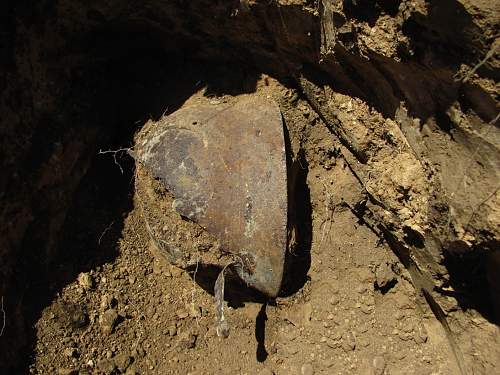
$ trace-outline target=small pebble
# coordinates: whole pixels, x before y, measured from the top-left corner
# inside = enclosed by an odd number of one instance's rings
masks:
[[[102,330],[104,334],[108,334],[112,333],[117,323],[118,319],[118,314],[116,310],[114,309],[108,309],[100,316],[99,321]]]
[[[127,368],[128,368],[132,361],[132,359],[128,353],[124,352],[119,354],[113,358],[115,364],[120,372],[125,372]]]
[[[314,369],[311,363],[306,363],[302,365],[301,370],[301,375],[314,375]]]
[[[175,336],[177,333],[177,327],[174,325],[172,325],[167,328],[167,329],[169,336]]]
[[[345,352],[352,351],[355,349],[356,345],[356,343],[354,335],[350,332],[346,332],[342,337],[342,347]]]
[[[109,359],[105,359],[98,362],[97,366],[100,372],[105,374],[108,375],[112,374],[115,371],[116,367],[115,363],[111,360]]]
[[[83,289],[87,290],[92,288],[94,284],[93,281],[92,276],[88,273],[80,273],[78,277],[78,283]]]
[[[190,332],[185,332],[179,337],[178,346],[182,349],[191,349],[195,348],[197,339],[197,337],[194,333]]]
[[[376,268],[375,275],[377,286],[380,288],[385,288],[391,285],[391,284],[396,278],[396,276],[391,267],[388,263],[382,263]]]
[[[173,266],[171,266],[170,271],[170,275],[171,273],[172,277],[180,277],[182,275],[183,271],[183,270],[177,267]]]
[[[339,301],[338,297],[334,296],[332,296],[331,298],[330,296],[329,303],[332,305],[336,305],[340,302]]]
[[[202,315],[200,306],[194,305],[193,303],[189,303],[187,307],[189,312],[189,316],[196,318],[200,318]]]
[[[74,348],[66,348],[64,351],[64,355],[67,357],[76,357],[77,355],[77,350]]]
[[[427,332],[425,328],[421,323],[420,325],[418,325],[415,331],[413,336],[414,340],[417,344],[421,344],[426,342],[428,338],[428,336]]]
[[[377,375],[382,375],[384,372],[386,365],[386,363],[385,359],[381,356],[375,356],[372,363],[373,365],[374,374]]]

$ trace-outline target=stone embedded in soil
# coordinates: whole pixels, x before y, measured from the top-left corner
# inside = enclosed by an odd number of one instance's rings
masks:
[[[177,327],[174,325],[172,325],[167,328],[167,333],[168,331],[169,336],[175,336],[177,333]]]
[[[182,276],[183,270],[177,267],[173,266],[171,266],[169,270],[169,272],[174,278]]]
[[[158,260],[154,260],[156,261],[153,261],[153,273],[156,274],[161,274],[163,272],[163,268],[161,264]]]
[[[373,363],[372,361],[374,375],[382,375],[384,372],[386,366],[386,362],[384,358],[381,356],[376,356],[375,358],[374,356]]]
[[[339,302],[339,298],[336,296],[331,296],[328,301],[331,305],[337,305]]]
[[[112,374],[115,370],[116,369],[116,365],[113,360],[107,359],[103,359],[97,363],[97,367],[100,372],[105,374],[106,375]]]
[[[305,326],[309,325],[311,321],[313,309],[311,303],[307,302],[309,303],[305,303],[302,308],[302,324]]]
[[[428,338],[427,330],[425,328],[422,324],[419,324],[415,330],[413,337],[414,341],[418,344],[421,344],[426,342]]]
[[[314,375],[315,372],[313,367],[312,364],[308,363],[306,363],[302,365],[301,370],[301,375]]]
[[[197,335],[192,332],[188,331],[180,335],[179,341],[178,342],[178,346],[182,349],[191,349],[195,348],[196,345]]]
[[[69,303],[63,301],[59,303],[55,306],[56,314],[56,319],[61,325],[75,329],[81,328],[85,326],[88,322],[88,316],[85,310],[81,305]]]
[[[112,295],[108,294],[104,294],[101,298],[101,305],[100,303],[101,310],[106,310],[109,308],[114,308],[118,305],[118,301],[116,297]]]
[[[329,347],[333,349],[335,349],[341,347],[341,344],[339,340],[329,339],[327,339],[326,344]]]
[[[104,334],[108,334],[112,333],[118,321],[118,314],[116,310],[114,309],[108,309],[100,316],[99,321],[102,331]]]
[[[349,352],[347,351],[352,351],[354,350],[356,346],[356,342],[354,334],[351,332],[346,332],[342,337],[342,347],[344,351]]]
[[[116,355],[113,359],[113,360],[116,366],[120,372],[124,372],[130,365],[132,361],[132,359],[130,355],[126,352]]]
[[[313,310],[312,306],[310,302],[307,302],[302,305],[298,304],[289,310],[285,318],[296,327],[303,327],[307,326],[311,323],[311,319]]]
[[[396,276],[395,274],[388,263],[381,263],[376,269],[375,274],[377,286],[380,288],[385,288],[389,286],[390,286],[390,284],[396,280]]]

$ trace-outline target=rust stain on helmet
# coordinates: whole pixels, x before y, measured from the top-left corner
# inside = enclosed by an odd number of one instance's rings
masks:
[[[223,250],[237,255],[241,264],[238,268],[239,275],[246,283],[270,296],[277,296],[281,285],[287,240],[287,180],[285,145],[282,118],[279,108],[274,101],[250,95],[230,104],[195,104],[181,109],[166,117],[162,118],[154,130],[139,146],[137,158],[174,196],[173,206],[177,212],[200,225],[220,240]]]

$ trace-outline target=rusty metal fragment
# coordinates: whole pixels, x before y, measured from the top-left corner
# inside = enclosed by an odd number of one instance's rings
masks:
[[[270,100],[255,96],[248,96],[230,103],[210,104],[208,100],[182,108],[159,121],[151,132],[138,144],[137,157],[141,164],[155,177],[159,179],[174,198],[172,205],[179,214],[197,223],[220,240],[222,250],[236,255],[239,275],[246,283],[270,296],[277,296],[282,280],[287,237],[287,175],[284,137],[281,113],[277,104]]]

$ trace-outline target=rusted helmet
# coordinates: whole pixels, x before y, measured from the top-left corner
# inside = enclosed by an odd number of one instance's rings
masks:
[[[278,105],[270,99],[255,95],[247,95],[220,101],[200,97],[171,114],[155,122],[150,121],[138,135],[135,148],[137,164],[136,187],[138,202],[142,208],[145,221],[154,243],[172,264],[185,268],[201,263],[223,267],[232,261],[240,278],[250,286],[272,297],[277,295],[281,286],[287,242],[287,171],[283,123]]]

